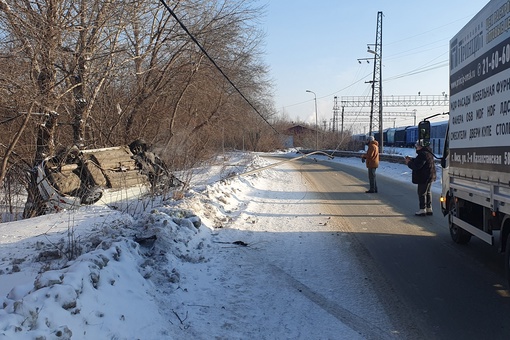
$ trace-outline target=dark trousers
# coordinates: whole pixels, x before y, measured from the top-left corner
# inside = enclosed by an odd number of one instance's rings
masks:
[[[376,168],[368,168],[368,173],[370,189],[369,190],[373,191],[377,191],[376,174]]]
[[[420,209],[431,208],[432,201],[431,188],[431,182],[428,183],[418,184],[417,193],[418,193],[419,201],[419,207]]]

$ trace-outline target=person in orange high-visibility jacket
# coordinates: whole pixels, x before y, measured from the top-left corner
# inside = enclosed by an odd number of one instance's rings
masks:
[[[378,143],[373,136],[368,136],[367,143],[368,147],[366,153],[362,155],[362,161],[366,162],[366,166],[368,170],[368,175],[370,188],[365,193],[377,193],[378,191],[376,179],[376,170],[379,165],[379,152]]]

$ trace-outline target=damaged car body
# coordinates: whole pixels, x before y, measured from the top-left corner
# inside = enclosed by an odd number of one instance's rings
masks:
[[[150,188],[151,194],[159,194],[173,187],[180,187],[183,183],[170,172],[163,161],[151,151],[143,140],[136,140],[128,145],[115,147],[86,150],[81,150],[74,146],[61,152],[55,156],[47,158],[36,168],[38,177],[38,188],[42,198],[46,202],[47,212],[55,212],[67,209],[74,209],[82,205],[94,204],[102,198],[105,189],[119,189],[136,186],[144,186]]]

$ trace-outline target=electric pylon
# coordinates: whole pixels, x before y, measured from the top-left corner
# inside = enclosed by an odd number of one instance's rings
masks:
[[[336,96],[334,96],[333,115],[333,121],[332,128],[332,132],[337,132],[338,130],[338,113],[339,109],[338,102],[338,97]]]
[[[382,20],[383,14],[380,10],[377,15],[376,40],[375,39],[374,50],[370,50],[370,44],[367,51],[374,54],[374,63],[372,89],[371,122],[378,121],[379,131],[383,131],[383,120],[382,89]],[[383,153],[383,134],[379,132],[379,151]],[[378,119],[373,119],[373,115],[374,111],[378,113]],[[371,125],[370,128],[373,132],[374,130]]]

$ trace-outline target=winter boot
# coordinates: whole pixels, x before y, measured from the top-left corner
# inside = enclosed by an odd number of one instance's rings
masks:
[[[425,209],[421,209],[414,214],[417,216],[424,216],[426,215],[426,211]]]
[[[426,208],[425,211],[426,211],[426,215],[433,215],[433,213],[432,208]]]

